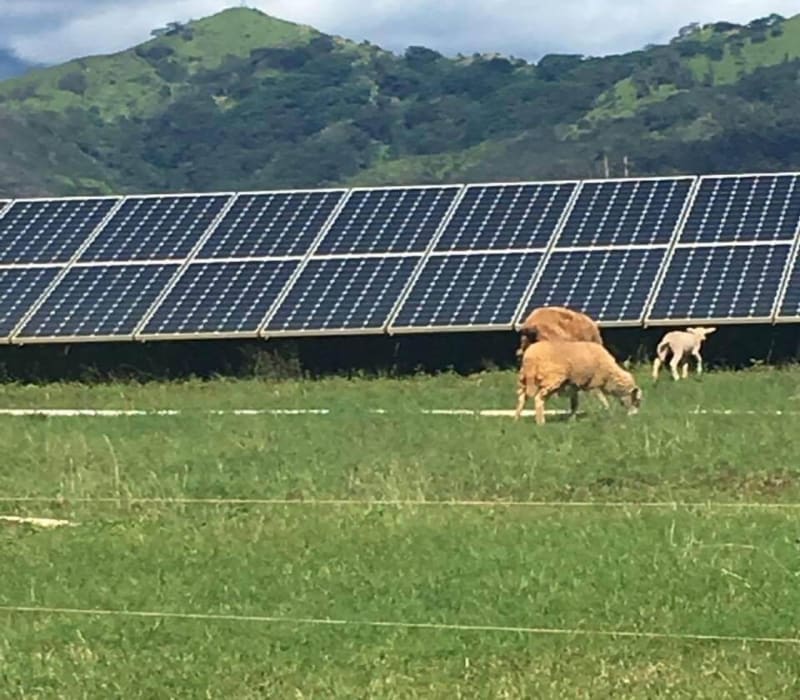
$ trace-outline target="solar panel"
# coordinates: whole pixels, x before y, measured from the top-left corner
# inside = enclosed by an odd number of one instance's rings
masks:
[[[322,191],[270,192],[239,195],[206,242],[198,255],[199,258],[222,258],[301,255],[306,253],[326,223],[345,194],[346,190]]]
[[[561,183],[539,183],[484,185],[471,185],[467,187],[463,196],[435,246],[436,251],[494,250],[543,248],[547,247],[577,186],[577,182]]]
[[[583,183],[582,187],[556,242],[556,247],[655,244],[669,244],[679,222],[695,178],[685,177],[653,180],[591,181]]]
[[[430,328],[457,328],[461,329],[500,326],[508,327],[513,323],[515,312],[529,285],[544,253],[505,253],[476,255],[453,254],[429,257],[390,327],[392,332]]]
[[[748,175],[744,176],[707,176],[702,178],[694,201],[688,216],[679,243],[792,240],[800,224],[800,175]]]
[[[14,268],[0,269],[0,338],[7,338],[32,306],[44,292],[60,269],[56,267],[32,267],[30,268]]]
[[[140,320],[178,269],[178,264],[143,265],[126,265],[74,266],[54,288],[43,303],[21,330],[16,339],[71,338],[82,339],[121,337],[130,336]]]
[[[648,317],[648,322],[677,321],[771,320],[773,308],[789,255],[791,245],[753,245],[693,247],[676,248]]]
[[[383,329],[391,312],[420,260],[420,256],[362,257],[310,259],[266,326],[267,335],[302,332],[378,331]]]
[[[555,251],[550,255],[525,307],[519,323],[535,308],[548,305],[565,306],[582,311],[601,323],[632,324],[641,322],[649,296],[667,253],[667,247],[654,248],[629,248],[603,249],[592,251]]]
[[[148,321],[139,336],[195,334],[247,334],[255,336],[270,309],[298,266],[299,260],[196,263],[189,265]]]
[[[81,256],[80,261],[117,261],[176,260],[185,258],[230,199],[230,195],[218,195],[131,197],[126,199]]]
[[[84,199],[16,200],[0,220],[0,264],[67,262],[120,200],[113,198],[88,198]]]
[[[426,250],[447,214],[461,188],[460,186],[444,186],[440,187],[390,188],[353,190],[319,245],[317,254],[345,254],[399,252],[421,252]]]

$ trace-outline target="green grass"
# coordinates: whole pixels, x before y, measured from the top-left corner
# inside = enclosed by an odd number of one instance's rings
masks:
[[[666,376],[654,387],[644,368],[638,372],[645,396],[641,414],[628,418],[618,405],[607,415],[592,396],[582,399],[585,415],[573,424],[552,418],[544,427],[502,418],[420,415],[419,408],[514,408],[515,376],[511,372],[368,380],[178,382],[143,384],[3,386],[2,407],[181,408],[186,413],[174,417],[64,418],[1,417],[0,497],[41,496],[44,502],[3,502],[0,513],[68,517],[79,525],[51,531],[0,525],[0,605],[281,617],[284,622],[128,617],[1,612],[0,675],[7,697],[232,697],[558,697],[707,698],[798,697],[799,648],[765,643],[528,634],[517,632],[302,624],[299,618],[795,638],[800,602],[796,510],[721,507],[713,503],[800,503],[795,441],[800,415],[767,413],[800,409],[800,370],[713,372],[676,384]],[[664,501],[663,507],[376,505],[374,500]],[[345,499],[362,501],[348,505],[203,505],[136,503],[130,497]],[[213,416],[207,409],[329,407],[329,416]],[[696,407],[764,411],[757,415],[691,415]],[[713,504],[674,507],[672,501]]]

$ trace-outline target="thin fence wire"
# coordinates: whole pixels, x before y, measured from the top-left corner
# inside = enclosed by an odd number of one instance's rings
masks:
[[[719,509],[742,510],[747,509],[780,510],[784,509],[793,510],[800,509],[800,503],[788,502],[722,502],[704,501],[692,502],[670,501],[641,502],[633,501],[577,501],[471,500],[378,499],[294,498],[236,498],[192,497],[140,497],[128,495],[113,497],[72,497],[63,495],[49,496],[6,496],[0,496],[0,503],[27,504],[25,503],[67,505],[74,504],[178,506],[254,506],[277,507],[283,506],[300,507],[403,507],[460,508],[601,509],[660,509],[664,510]]]
[[[425,622],[359,620],[344,619],[288,617],[278,616],[126,610],[20,606],[0,606],[0,612],[19,614],[31,614],[159,619],[174,619],[219,622],[257,623],[274,625],[360,627],[465,632],[497,633],[531,635],[568,636],[709,642],[723,642],[747,644],[800,645],[800,638],[788,637],[750,636],[615,630],[601,630],[577,628],[558,628],[494,625],[460,624]]]

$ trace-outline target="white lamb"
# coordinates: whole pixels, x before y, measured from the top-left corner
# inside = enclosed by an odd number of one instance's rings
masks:
[[[547,398],[553,394],[568,393],[570,400],[570,417],[574,417],[578,407],[578,391],[597,391],[617,397],[630,414],[637,413],[642,401],[642,392],[629,372],[619,366],[613,356],[603,346],[593,342],[579,341],[537,341],[525,349],[519,374],[515,420],[519,419],[528,397],[534,397],[537,424],[545,424],[544,404]]]
[[[689,357],[693,356],[696,360],[697,368],[697,374],[701,374],[703,369],[700,347],[705,338],[715,331],[716,327],[692,327],[682,331],[673,331],[666,333],[657,346],[657,356],[653,363],[652,378],[657,381],[660,368],[664,363],[669,353],[673,353],[670,363],[671,373],[675,381],[679,380],[678,368],[682,363],[682,375],[684,379],[688,378],[689,368]]]

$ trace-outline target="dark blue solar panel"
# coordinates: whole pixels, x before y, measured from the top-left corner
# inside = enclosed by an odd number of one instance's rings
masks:
[[[698,248],[676,248],[650,314],[649,320],[770,319],[790,249],[789,245],[763,246],[721,246]]]
[[[420,260],[419,256],[406,257],[378,258],[311,259],[268,324],[267,331],[332,330],[343,329],[380,329],[385,325],[391,312]]]
[[[667,253],[667,248],[641,248],[588,251],[555,251],[551,254],[524,310],[523,318],[537,307],[550,305],[565,306],[580,310],[601,322],[631,322],[641,320],[651,291]]]
[[[185,258],[230,198],[229,195],[134,197],[126,199],[81,257],[80,261],[176,260]]]
[[[669,244],[681,215],[692,184],[692,179],[667,179],[594,182],[585,182],[556,243],[556,247],[602,245]]]
[[[543,253],[510,253],[490,255],[458,255],[438,256],[429,258],[404,303],[392,327],[401,328],[446,327],[460,327],[494,325],[511,326],[517,308],[533,278]]]
[[[492,250],[520,248],[546,248],[549,243],[576,187],[576,183],[533,183],[500,185],[469,186],[436,245],[435,250]]]
[[[49,267],[45,268],[22,268],[0,269],[0,337],[7,337],[43,293],[59,271],[59,268]]]
[[[141,334],[224,333],[251,333],[255,335],[278,296],[300,263],[296,261],[283,261],[222,263],[199,263],[191,264],[159,306],[155,313],[145,326]]]
[[[240,195],[221,221],[200,251],[198,258],[219,258],[304,255],[321,231],[345,193],[344,189],[333,191],[299,192],[281,192]]]
[[[52,291],[43,304],[20,332],[19,337],[64,337],[119,336],[130,335],[150,307],[178,269],[178,264],[138,265],[73,267]]]
[[[67,262],[119,200],[113,199],[90,198],[77,200],[17,200],[0,220],[0,263],[34,263]]]
[[[797,175],[762,175],[749,176],[711,177],[702,181],[690,211],[680,239],[680,243],[707,242],[792,240],[800,222],[800,183]]]
[[[420,252],[427,249],[460,189],[457,185],[448,187],[363,190],[354,190],[321,242],[318,252],[322,254],[345,253]]]

